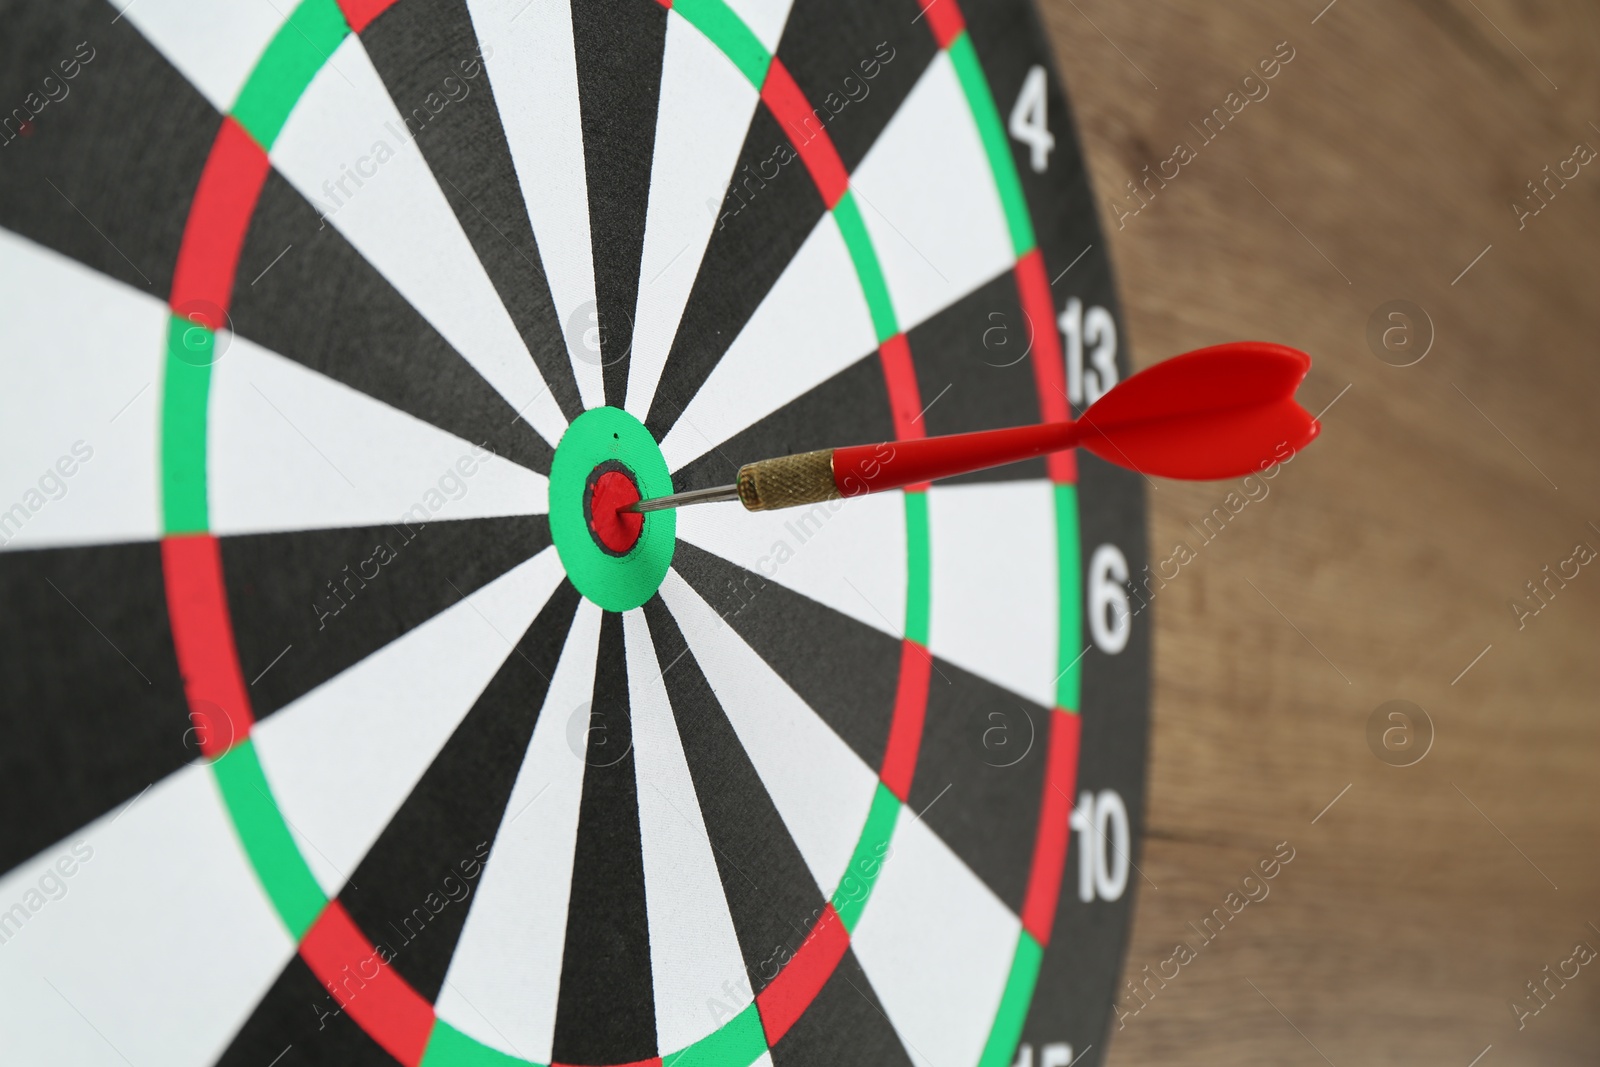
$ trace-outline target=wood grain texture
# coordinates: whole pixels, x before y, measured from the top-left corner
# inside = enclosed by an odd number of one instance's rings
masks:
[[[1510,204],[1584,142],[1600,149],[1600,9],[1578,0],[1244,0],[1229,2],[1042,0],[1102,207],[1136,363],[1239,337],[1282,341],[1312,352],[1316,364],[1300,396],[1313,411],[1329,403],[1323,436],[1208,541],[1193,528],[1239,484],[1162,484],[1151,495],[1153,560],[1185,541],[1196,555],[1155,598],[1156,675],[1149,822],[1127,971],[1142,978],[1186,940],[1198,954],[1144,1004],[1124,987],[1122,1029],[1112,1024],[1111,1064],[1459,1064],[1513,1064],[1594,1064],[1600,1057],[1600,960],[1585,967],[1521,1025],[1510,1007],[1583,941],[1600,949],[1600,562],[1584,567],[1521,626],[1511,604],[1584,542],[1600,550],[1600,264],[1600,161],[1586,166],[1522,227]],[[1124,184],[1198,136],[1189,125],[1220,105],[1252,65],[1288,40],[1296,58],[1137,214],[1119,220]],[[1401,698],[1426,708],[1437,733],[1431,751],[1414,767],[1389,767],[1369,750],[1365,726],[1376,707]],[[1437,333],[1426,359],[1403,369],[1378,360],[1366,341],[1369,315],[1397,297],[1422,305]],[[1282,840],[1297,850],[1262,902],[1247,905],[1209,945],[1191,930]]]

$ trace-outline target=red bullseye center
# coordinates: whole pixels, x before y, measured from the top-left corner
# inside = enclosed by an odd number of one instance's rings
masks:
[[[596,540],[606,549],[615,554],[624,554],[632,549],[639,539],[644,521],[643,513],[619,511],[642,498],[637,486],[629,475],[619,470],[606,470],[594,479],[587,503],[587,523]]]

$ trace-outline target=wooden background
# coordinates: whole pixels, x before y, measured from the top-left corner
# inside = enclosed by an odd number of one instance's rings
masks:
[[[1586,567],[1521,629],[1509,603],[1583,541],[1600,550],[1600,161],[1589,165],[1520,231],[1510,202],[1582,142],[1600,149],[1600,5],[1579,0],[1042,0],[1103,206],[1147,163],[1154,165],[1279,42],[1290,41],[1297,57],[1151,204],[1119,230],[1115,211],[1102,208],[1136,362],[1241,337],[1281,340],[1312,352],[1316,363],[1300,397],[1314,411],[1329,404],[1322,435],[1159,595],[1149,820],[1128,971],[1155,966],[1280,840],[1298,851],[1271,888],[1111,1038],[1111,1064],[1439,1064],[1463,1066],[1600,1063],[1600,960],[1587,966],[1520,1029],[1508,1004],[1583,941],[1600,948],[1600,563]],[[1425,360],[1401,369],[1378,360],[1365,339],[1369,315],[1394,298],[1424,307],[1437,336]],[[1391,698],[1426,708],[1436,739],[1420,764],[1391,768],[1369,751],[1365,724]],[[1151,559],[1163,558],[1232,486],[1163,482],[1152,495]]]

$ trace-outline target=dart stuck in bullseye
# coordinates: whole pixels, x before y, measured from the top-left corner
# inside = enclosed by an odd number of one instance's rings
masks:
[[[1283,447],[1298,452],[1318,435],[1320,423],[1295,401],[1293,394],[1310,369],[1310,357],[1299,350],[1266,342],[1239,342],[1204,348],[1168,359],[1124,380],[1089,407],[1080,419],[920,439],[825,449],[757,461],[741,466],[735,484],[634,501],[620,500],[611,512],[624,525],[638,513],[703,503],[738,500],[749,511],[772,510],[914,486],[1079,447],[1111,463],[1145,474],[1188,480],[1211,480],[1250,475],[1281,456]]]

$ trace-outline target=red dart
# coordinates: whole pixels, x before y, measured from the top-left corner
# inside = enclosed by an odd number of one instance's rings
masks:
[[[649,511],[703,502],[738,499],[749,510],[770,510],[922,484],[1079,446],[1112,463],[1146,474],[1189,480],[1221,479],[1254,473],[1304,447],[1317,436],[1321,425],[1293,399],[1295,391],[1310,369],[1309,355],[1285,346],[1261,342],[1241,342],[1208,347],[1166,360],[1121,382],[1088,408],[1079,420],[815,451],[754,462],[741,467],[736,485],[694,491],[638,502],[628,510]]]

